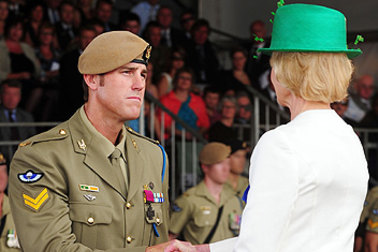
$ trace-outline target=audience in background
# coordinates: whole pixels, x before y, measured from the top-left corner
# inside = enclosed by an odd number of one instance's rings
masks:
[[[114,5],[112,0],[97,0],[96,5],[95,11],[95,15],[96,19],[103,23],[105,33],[106,32],[116,30],[118,27],[110,21],[112,15],[113,5]]]
[[[155,21],[150,21],[147,25],[145,30],[143,36],[148,43],[152,46],[153,50],[151,51],[151,55],[149,61],[153,63],[154,67],[154,75],[156,76],[163,71],[166,65],[166,63],[169,58],[170,53],[170,49],[166,46],[161,44],[161,28],[159,24]]]
[[[184,36],[180,30],[172,26],[173,17],[172,10],[167,6],[161,6],[157,13],[156,19],[159,24],[161,27],[161,36],[162,34],[161,44],[166,46],[170,48],[175,47],[177,47],[182,44],[184,40]]]
[[[58,106],[59,88],[60,51],[54,47],[54,42],[56,39],[55,30],[53,25],[49,23],[45,23],[40,27],[38,37],[38,46],[36,49],[36,54],[41,64],[41,73],[38,87],[34,89],[30,97],[29,109],[35,116],[37,121],[50,121],[54,119],[53,115],[54,109]]]
[[[57,37],[60,49],[64,52],[76,37],[78,32],[74,25],[75,11],[75,7],[73,3],[68,1],[63,1],[59,8],[60,17],[60,21],[56,22],[56,27]]]
[[[204,19],[199,19],[194,23],[192,27],[191,32],[192,37],[186,49],[187,52],[191,52],[188,55],[188,66],[194,70],[196,82],[197,84],[201,84],[201,90],[205,86],[210,84],[216,80],[218,76],[219,64],[217,56],[213,45],[208,39],[210,31],[210,27],[209,22]]]
[[[371,108],[371,98],[374,93],[374,78],[370,75],[363,75],[355,81],[354,85],[351,91],[349,96],[348,107],[344,115],[347,118],[357,123],[361,123],[360,122],[366,114]]]
[[[246,71],[248,74],[252,83],[257,87],[260,85],[259,79],[260,75],[270,68],[269,59],[271,58],[268,56],[257,52],[257,49],[270,46],[270,43],[266,39],[266,29],[265,24],[262,20],[257,20],[252,22],[250,26],[250,42],[246,46],[248,53],[247,61],[246,66]]]
[[[47,16],[50,23],[55,25],[56,23],[60,21],[59,7],[62,1],[63,0],[46,0],[47,8]]]
[[[6,19],[8,18],[9,12],[8,5],[8,1],[6,0],[0,0],[0,40],[3,39],[4,35],[4,31]]]
[[[172,81],[175,76],[176,72],[181,68],[184,67],[186,54],[184,50],[180,49],[175,49],[177,50],[172,51],[169,59],[167,62],[166,70],[165,71],[161,73],[160,77],[157,83],[158,93],[159,97],[160,97],[168,93],[172,90],[173,86]]]
[[[34,120],[33,116],[30,113],[18,107],[21,101],[22,84],[16,80],[6,80],[1,83],[0,90],[0,97],[1,101],[0,110],[0,122],[33,122]],[[0,127],[0,139],[4,141],[21,141],[35,134],[36,132],[34,127]],[[9,148],[6,146],[0,146],[0,150],[8,160],[11,160],[13,153],[17,148],[17,144],[12,147],[14,148]]]
[[[92,0],[77,0],[75,15],[75,27],[78,27],[78,25],[86,24],[95,17],[95,13],[93,7]]]
[[[62,121],[68,119],[84,102],[84,94],[82,86],[83,82],[82,76],[77,69],[78,59],[81,54],[88,44],[94,39],[96,35],[96,31],[93,27],[89,26],[83,26],[80,31],[79,42],[78,47],[71,50],[62,55],[60,62],[59,75],[59,84],[60,88],[59,95],[59,99],[58,116],[57,120]]]
[[[27,44],[21,41],[24,34],[23,19],[19,17],[7,19],[5,30],[5,39],[0,41],[0,81],[7,79],[12,79],[21,81],[22,85],[23,93],[21,105],[22,107],[26,108],[27,100],[31,92],[35,86],[40,73],[40,64],[33,49]]]
[[[30,46],[34,48],[38,46],[38,38],[39,30],[44,21],[45,17],[44,16],[45,11],[43,3],[38,1],[33,2],[28,12],[28,16],[25,29],[25,42],[29,44]]]
[[[178,70],[173,80],[173,90],[160,98],[161,103],[179,117],[191,127],[200,133],[204,133],[210,126],[208,115],[206,113],[206,109],[205,104],[201,97],[191,92],[191,88],[193,83],[193,72],[187,68],[183,68]],[[165,114],[164,121],[166,137],[170,134],[172,125],[172,118],[167,114]],[[180,136],[182,128],[181,124],[176,123],[175,127],[177,135]],[[186,139],[192,139],[192,134],[186,130]],[[157,118],[161,118],[162,111],[158,108],[157,114]]]
[[[120,25],[120,29],[123,30],[129,31],[135,34],[139,34],[141,29],[140,18],[137,14],[130,12],[129,12],[123,17],[121,17]]]
[[[219,106],[220,98],[221,95],[219,90],[214,87],[209,86],[204,89],[204,92],[203,97],[206,107],[206,111],[210,121],[210,125],[212,125],[216,122],[221,119],[221,114],[219,110]]]
[[[220,87],[223,91],[232,90],[235,92],[246,90],[246,86],[252,86],[252,83],[246,71],[245,72],[245,67],[247,59],[247,52],[242,48],[236,48],[231,51],[232,69],[230,70],[223,71],[220,78],[219,83],[221,83],[221,87]]]
[[[243,124],[247,125],[251,123],[253,111],[253,107],[250,99],[248,93],[244,91],[241,91],[236,94],[236,98],[238,106],[238,112],[236,116],[235,121],[236,123]]]
[[[209,128],[208,135],[208,141],[224,142],[223,143],[232,139],[237,139],[238,135],[237,134],[237,129],[233,128],[234,122],[238,108],[237,106],[237,102],[235,98],[231,96],[226,96],[222,98],[220,103],[221,111],[221,116],[220,120],[216,122]]]
[[[157,12],[159,10],[160,6],[160,0],[144,0],[146,1],[142,1],[134,6],[131,10],[131,12],[136,13],[140,18],[141,32],[143,32],[147,24],[151,21],[155,21]]]

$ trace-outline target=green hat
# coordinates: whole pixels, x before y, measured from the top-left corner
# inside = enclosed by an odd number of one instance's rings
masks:
[[[274,18],[272,37],[270,48],[261,48],[257,51],[270,55],[273,51],[294,52],[323,52],[346,53],[349,58],[353,58],[363,53],[360,49],[347,49],[346,26],[346,17],[339,11],[318,5],[302,4],[289,4],[278,8]]]

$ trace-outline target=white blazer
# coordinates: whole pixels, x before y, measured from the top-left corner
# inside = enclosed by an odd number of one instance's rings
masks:
[[[367,164],[361,143],[352,128],[348,125],[331,109],[324,110],[310,110],[300,114],[290,122],[266,133],[262,136],[255,148],[251,160],[249,181],[251,186],[247,200],[247,204],[243,213],[240,233],[238,237],[210,244],[211,251],[264,252],[351,252],[353,248],[354,232],[358,224],[367,190],[368,177]]]

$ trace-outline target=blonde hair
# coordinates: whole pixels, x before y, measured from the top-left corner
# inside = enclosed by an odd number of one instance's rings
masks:
[[[270,63],[275,72],[277,80],[284,86],[293,92],[297,96],[309,101],[318,101],[327,103],[331,103],[336,101],[340,101],[347,97],[347,91],[353,71],[353,66],[351,62],[344,53],[329,53],[307,52],[273,52]]]

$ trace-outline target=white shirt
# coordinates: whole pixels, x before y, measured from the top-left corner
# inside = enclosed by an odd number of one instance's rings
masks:
[[[264,252],[296,252],[300,251],[315,252],[352,252],[353,248],[354,232],[358,224],[360,215],[367,190],[368,174],[366,161],[361,143],[351,127],[344,122],[334,111],[330,110],[312,110],[301,113],[293,120],[287,124],[279,127],[264,134],[255,148],[251,158],[250,173],[250,180],[251,189],[248,195],[247,204],[242,217],[241,229],[239,237],[215,243],[210,245],[211,251]]]

